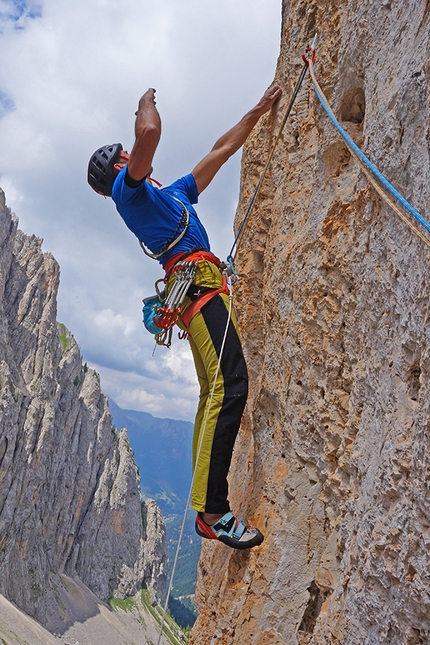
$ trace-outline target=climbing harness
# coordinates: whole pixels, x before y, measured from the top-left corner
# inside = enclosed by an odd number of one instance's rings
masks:
[[[174,578],[178,562],[180,549],[184,533],[188,513],[191,503],[192,492],[197,470],[197,466],[199,461],[213,400],[217,381],[220,369],[229,327],[232,315],[233,301],[232,290],[231,288],[232,284],[229,278],[229,304],[227,321],[220,350],[218,360],[217,366],[210,395],[206,413],[204,420],[196,454],[195,465],[193,471],[191,483],[177,546],[175,557],[169,582],[167,594],[159,631],[158,639],[156,645],[160,645],[162,635]]]
[[[174,272],[175,280],[173,286],[160,310],[160,314],[157,320],[156,324],[160,327],[164,329],[165,334],[169,334],[169,344],[161,343],[169,347],[171,343],[172,330],[177,322],[182,309],[183,304],[189,288],[193,281],[198,265],[198,261],[186,260],[182,263],[179,263],[174,266]],[[159,334],[156,338],[157,344],[160,344],[161,337]]]
[[[157,322],[158,326],[165,328],[170,327],[176,324],[184,300],[187,292],[193,281],[198,265],[198,261],[185,261],[175,266],[175,280],[173,286],[166,299],[163,307],[160,308],[160,316]]]
[[[323,108],[333,124],[345,141],[350,151],[359,162],[362,169],[371,184],[382,198],[411,229],[416,235],[430,247],[430,239],[420,231],[400,209],[385,191],[388,191],[408,212],[415,219],[430,233],[430,225],[420,213],[407,202],[407,201],[377,169],[358,147],[340,125],[337,120],[315,76],[314,65],[314,57],[311,57],[308,62],[311,77],[316,94]]]
[[[219,293],[229,294],[226,274],[222,273],[222,283],[214,286],[207,286],[193,283],[198,267],[205,262],[215,265],[221,272],[227,267],[212,253],[198,247],[185,252],[172,256],[165,264],[166,276],[155,283],[156,295],[143,299],[143,322],[147,330],[155,336],[156,345],[163,345],[169,348],[171,344],[173,329],[180,316],[183,323],[187,328],[191,319],[200,308]],[[181,339],[187,338],[186,332],[177,336]],[[162,282],[165,286],[161,292],[158,286]]]
[[[277,135],[255,189],[238,230],[229,254],[227,257],[227,262],[231,272],[237,280],[238,277],[234,267],[234,255],[240,238],[246,225],[270,164],[275,150],[285,125],[291,112],[306,74],[309,66],[308,55],[314,62],[316,54],[317,33],[314,38],[311,46],[306,48],[306,52],[302,56],[304,62],[303,67],[292,94],[291,98],[284,116],[281,122]]]

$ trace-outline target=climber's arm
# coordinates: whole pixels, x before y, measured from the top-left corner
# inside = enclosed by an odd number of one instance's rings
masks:
[[[161,136],[161,121],[160,116],[156,107],[155,96],[155,89],[149,88],[145,94],[140,99],[136,113],[135,130],[135,141],[128,163],[128,174],[134,180],[138,181],[146,177],[152,171],[152,161]]]
[[[274,103],[282,95],[282,88],[278,85],[272,85],[265,93],[257,105],[244,116],[241,121],[225,134],[216,142],[210,153],[201,160],[193,170],[192,173],[196,182],[199,194],[207,187],[223,164],[243,145],[255,125],[263,114],[270,110]]]

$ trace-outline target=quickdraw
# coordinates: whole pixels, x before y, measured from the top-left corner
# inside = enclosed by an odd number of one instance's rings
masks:
[[[158,305],[154,319],[155,324],[161,331],[155,335],[155,340],[158,345],[162,345],[167,347],[171,346],[173,328],[177,322],[180,314],[182,306],[188,290],[192,283],[198,266],[198,261],[184,261],[175,265],[171,273],[174,274],[174,283],[167,296],[160,307]],[[158,288],[158,280],[156,286],[157,295],[161,295]]]
[[[166,329],[175,325],[181,311],[181,306],[188,290],[193,281],[198,265],[198,261],[186,261],[174,269],[175,280],[173,286],[168,294],[163,306],[159,308],[156,323],[160,328]]]

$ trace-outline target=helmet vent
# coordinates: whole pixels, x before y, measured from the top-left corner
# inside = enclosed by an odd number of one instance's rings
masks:
[[[116,174],[114,170],[114,166],[123,148],[121,144],[118,143],[105,146],[97,150],[90,159],[87,178],[90,185],[95,191],[106,196],[111,196]]]

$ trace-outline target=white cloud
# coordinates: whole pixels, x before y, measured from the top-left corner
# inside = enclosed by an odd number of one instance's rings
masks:
[[[119,313],[115,314],[112,309],[105,309],[96,313],[94,318],[94,322],[97,332],[105,336],[109,339],[110,338],[114,339],[118,333],[123,333],[125,337],[131,335],[137,328],[136,320]]]
[[[162,368],[169,370],[173,378],[179,382],[182,382],[184,387],[193,386],[196,384],[196,375],[194,367],[194,364],[188,342],[185,341],[179,342],[172,346],[171,350],[162,354],[159,358]],[[158,354],[161,354],[161,348]]]
[[[150,412],[163,402],[161,409],[181,410],[180,418],[192,418],[198,400],[191,358],[185,344],[176,341],[172,350],[157,349],[155,363],[151,358],[154,342],[141,323],[141,299],[154,293],[153,281],[162,276],[161,267],[143,255],[134,236],[126,229],[111,201],[100,198],[86,185],[86,169],[89,156],[98,145],[119,140],[128,148],[133,144],[134,113],[140,95],[150,86],[157,88],[157,103],[163,122],[163,135],[154,161],[155,176],[165,184],[190,171],[220,135],[235,123],[260,97],[273,78],[279,46],[281,0],[181,0],[122,0],[45,0],[41,3],[0,1],[0,138],[7,153],[0,156],[0,184],[24,231],[44,238],[43,249],[54,254],[62,269],[57,317],[69,327],[80,345],[84,359],[98,365],[103,380],[108,372],[107,386],[116,392],[119,405],[127,402]],[[239,154],[229,161],[199,200],[198,212],[209,233],[214,252],[225,258],[233,241],[232,225],[239,184]]]
[[[0,34],[4,34],[13,33],[25,28],[29,21],[40,16],[41,4],[38,0],[0,0]]]
[[[93,362],[88,363],[100,374],[102,390],[124,409],[132,409],[143,410],[160,417],[187,420],[191,420],[195,413],[198,400],[198,390],[197,379],[192,366],[192,358],[184,343],[183,347],[179,351],[184,362],[181,371],[177,357],[173,359],[173,366],[169,357],[178,353],[177,347],[173,346],[171,350],[157,347],[155,353],[146,358],[145,374],[138,374],[132,371],[119,372]]]

